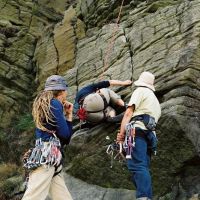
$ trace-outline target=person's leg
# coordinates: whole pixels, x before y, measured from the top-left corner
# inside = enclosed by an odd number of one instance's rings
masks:
[[[107,117],[107,122],[115,123],[123,121],[122,120],[124,115],[124,111],[123,113],[116,115],[112,117]]]
[[[115,105],[121,106],[125,106],[125,103],[124,102],[118,94],[113,91],[113,90],[110,89],[108,90],[109,92],[111,104],[112,103]]]
[[[61,172],[60,173],[53,177],[50,188],[50,196],[52,199],[53,200],[72,200],[72,197],[65,184],[63,176]],[[59,172],[61,170],[62,166],[61,166],[56,170]]]
[[[134,172],[132,177],[136,185],[136,196],[137,198],[144,197],[152,198],[152,193],[151,182],[151,178],[148,170],[142,169],[140,169],[142,170],[135,173]]]
[[[113,117],[114,117],[116,116],[116,112],[111,106],[107,106],[107,107],[104,112],[105,112],[106,118]]]
[[[118,99],[116,102],[116,105],[124,107],[125,105],[124,101],[122,99]]]
[[[147,197],[150,199],[152,198],[152,194],[151,177],[149,171],[149,164],[150,160],[148,155],[147,154],[147,144],[144,138],[136,137],[135,140],[135,148],[134,146],[131,156],[132,154],[132,159],[128,159],[127,162],[128,168],[132,173],[132,177],[134,185],[135,183],[136,189],[136,198]]]
[[[122,118],[123,118],[123,114],[121,114],[117,115],[116,110],[112,107],[110,105],[116,106],[114,105],[117,105],[121,107],[119,108],[124,107],[124,102],[119,95],[115,93],[115,92],[108,88],[104,88],[100,90],[101,94],[103,94],[107,101],[109,105],[105,110],[106,116],[106,121],[109,122],[113,123],[120,122],[121,122]],[[122,112],[124,112],[123,110]]]
[[[50,185],[55,169],[54,167],[47,168],[47,167],[42,166],[31,172],[29,176],[28,187],[22,199],[23,200],[45,200],[49,192]]]

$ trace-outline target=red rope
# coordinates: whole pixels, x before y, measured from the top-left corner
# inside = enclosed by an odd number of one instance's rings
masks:
[[[103,76],[109,65],[109,61],[108,63],[111,54],[112,48],[113,48],[116,37],[115,38],[116,34],[116,33],[119,27],[118,25],[119,25],[120,18],[124,2],[124,0],[122,0],[122,1],[118,15],[115,25],[117,25],[114,28],[111,39],[110,40],[108,44],[108,45],[105,56],[104,61],[104,65],[102,75],[100,77],[101,80]]]

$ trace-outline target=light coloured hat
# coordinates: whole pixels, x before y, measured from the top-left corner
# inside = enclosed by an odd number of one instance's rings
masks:
[[[48,77],[45,83],[45,89],[44,89],[45,91],[56,90],[67,90],[68,85],[67,84],[63,77],[58,75],[53,75],[49,77]]]
[[[147,87],[154,91],[155,91],[154,83],[155,77],[153,74],[147,71],[143,72],[142,72],[138,80],[133,83],[137,86],[142,86]]]

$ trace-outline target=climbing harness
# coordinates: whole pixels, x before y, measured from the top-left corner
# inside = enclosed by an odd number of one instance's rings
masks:
[[[147,114],[141,114],[143,115],[138,115],[133,117],[132,120],[135,121],[139,121],[143,122],[146,128],[151,131],[155,131],[156,125],[155,118]]]
[[[53,134],[54,137],[52,137],[48,140],[50,141],[42,141],[42,139],[41,138],[36,140],[34,148],[29,149],[29,151],[25,153],[23,160],[24,165],[23,166],[24,168],[29,170],[33,170],[37,168],[42,165],[49,167],[52,166],[57,166],[61,163],[62,157],[61,150],[60,152],[61,147],[60,140],[55,136],[57,135]]]
[[[77,116],[79,117],[80,121],[81,124],[87,121],[91,123],[96,123],[104,120],[105,118],[105,109],[107,108],[108,104],[106,99],[104,95],[100,93],[91,93],[84,97],[85,98],[81,101],[79,111],[78,109]]]
[[[109,65],[109,62],[108,61],[111,54],[112,48],[113,48],[116,37],[116,33],[119,27],[119,23],[121,15],[124,2],[124,0],[122,0],[122,1],[118,15],[115,25],[114,29],[113,30],[112,36],[109,42],[108,41],[108,46],[106,50],[104,61],[104,64],[102,74],[100,77],[101,80],[103,76]]]
[[[60,169],[61,164],[62,166],[62,161],[61,144],[59,138],[56,136],[55,131],[47,131],[52,134],[52,137],[47,141],[43,141],[41,138],[36,140],[34,148],[31,148],[24,154],[23,159],[23,167],[25,171],[24,189],[24,190],[17,193],[14,195],[24,194],[28,187],[29,176],[29,173],[34,170],[41,166],[44,166],[48,168],[51,166],[55,166],[55,172],[53,176],[53,177],[59,174],[62,170],[62,168]]]
[[[136,135],[143,138],[147,141],[150,154],[156,155],[157,153],[157,139],[155,131],[156,125],[155,118],[147,114],[143,114],[143,115],[134,116],[132,119],[132,121],[126,125],[126,131],[125,140],[123,144],[123,148],[125,149],[126,153],[126,159],[131,159],[131,153],[133,149],[135,146],[135,137]],[[149,130],[137,130],[137,135],[136,133],[136,129],[135,125],[136,121],[140,121],[144,123],[145,127]]]
[[[113,165],[113,161],[119,157],[123,159],[123,160],[128,159],[132,159],[132,158],[131,154],[135,146],[135,138],[136,136],[144,138],[147,142],[148,146],[148,151],[150,154],[156,155],[157,151],[157,139],[155,131],[156,124],[155,120],[152,116],[145,114],[144,115],[140,115],[133,117],[131,122],[126,125],[126,131],[124,143],[122,144],[113,143],[109,145],[106,151],[106,153],[110,155],[111,157],[111,169]],[[137,129],[135,126],[136,121],[140,121],[144,123],[145,126],[148,130]],[[125,154],[126,156],[123,155]]]

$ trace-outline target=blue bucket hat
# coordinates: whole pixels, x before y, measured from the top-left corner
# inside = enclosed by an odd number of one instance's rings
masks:
[[[62,77],[58,75],[53,75],[49,77],[48,77],[45,84],[45,89],[44,89],[45,91],[56,90],[67,90],[68,85],[67,84],[63,77]]]

